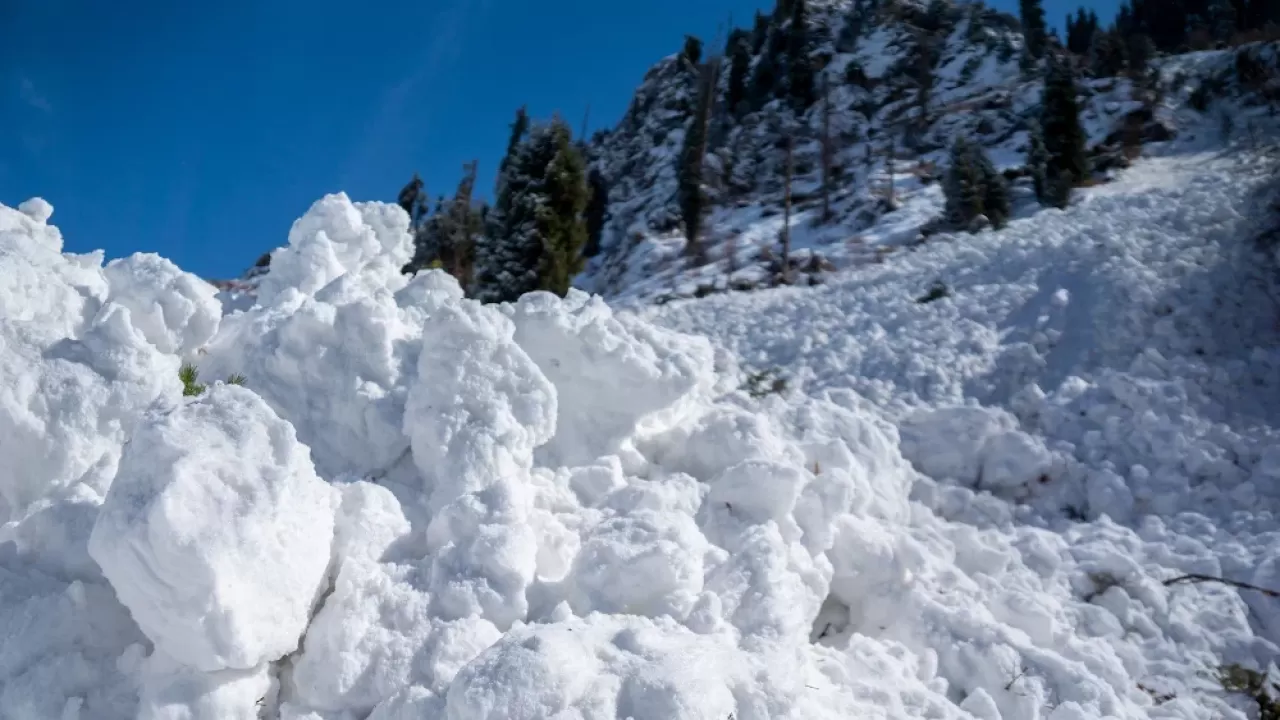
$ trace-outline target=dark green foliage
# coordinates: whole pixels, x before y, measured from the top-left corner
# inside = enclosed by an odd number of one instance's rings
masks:
[[[1237,31],[1238,27],[1237,9],[1233,0],[1210,0],[1207,12],[1208,28],[1213,39],[1219,42],[1228,42]]]
[[[993,227],[1003,227],[1010,213],[1008,190],[1004,180],[979,146],[960,138],[956,140],[951,151],[950,162],[943,183],[943,190],[946,198],[945,213],[947,223],[955,229],[969,229],[979,216],[985,216]]]
[[[686,35],[684,44],[681,55],[689,64],[695,67],[701,62],[702,56],[702,40],[693,35]]]
[[[587,240],[587,227],[584,216],[589,200],[585,163],[578,149],[573,143],[568,126],[557,119],[551,126],[550,133],[555,151],[550,163],[546,166],[541,198],[536,211],[536,225],[542,250],[538,270],[538,289],[552,292],[563,297],[569,290],[573,276],[583,269],[582,250]]]
[[[527,292],[541,289],[561,293],[567,290],[569,278],[581,268],[581,251],[587,236],[584,215],[588,197],[585,164],[565,122],[557,117],[551,123],[533,128],[526,139],[519,140],[503,164],[495,205],[487,213],[486,232],[476,250],[474,280],[471,289],[473,296],[485,302],[514,301]]]
[[[807,0],[789,0],[791,4],[791,17],[788,31],[787,50],[788,84],[791,98],[797,109],[803,109],[812,105],[816,99],[815,84],[815,72],[810,56],[811,45],[807,17]]]
[[[778,84],[778,69],[774,57],[766,52],[757,61],[751,78],[748,96],[750,107],[755,110],[762,108],[774,97]]]
[[[1144,34],[1133,34],[1127,40],[1126,66],[1130,75],[1135,78],[1144,78],[1148,72],[1151,58],[1155,55],[1155,48],[1150,38]]]
[[[1025,41],[1027,54],[1033,59],[1039,59],[1043,57],[1046,45],[1047,33],[1044,11],[1041,0],[1019,0],[1020,17]]]
[[[750,48],[748,42],[745,38],[740,38],[736,43],[732,43],[729,47],[730,67],[726,102],[730,112],[736,115],[742,115],[748,108],[747,84],[751,61]]]
[[[1069,51],[1078,55],[1087,55],[1091,48],[1095,35],[1100,29],[1098,15],[1092,10],[1086,10],[1082,7],[1077,10],[1074,16],[1068,14],[1066,22],[1066,46]]]
[[[769,17],[757,10],[754,17],[754,24],[751,33],[751,53],[754,55],[759,54],[764,47],[768,37],[770,29]]]
[[[504,157],[499,168],[500,172],[504,169],[518,146],[523,139],[529,128],[529,120],[526,107],[522,106],[517,110],[516,117],[512,124],[509,139]]]
[[[207,390],[207,386],[199,382],[199,373],[195,366],[189,363],[185,363],[180,366],[179,373],[179,378],[183,385],[183,397],[193,397],[201,395]],[[226,379],[226,384],[237,385],[244,385],[247,379],[243,375],[233,374]]]
[[[1070,188],[1084,181],[1088,174],[1088,164],[1086,154],[1086,136],[1080,121],[1076,84],[1073,70],[1065,57],[1056,57],[1050,64],[1046,79],[1042,102],[1040,121],[1048,157],[1046,177],[1050,185],[1050,194],[1061,199],[1062,184],[1067,183],[1067,195]]]
[[[1126,67],[1127,51],[1125,38],[1115,31],[1111,30],[1100,32],[1095,36],[1090,55],[1090,70],[1096,77],[1109,77],[1119,75]]]
[[[585,214],[587,234],[587,241],[583,251],[583,257],[593,257],[600,251],[602,234],[607,217],[608,203],[608,185],[602,173],[593,168],[588,175],[588,183],[590,198]]]
[[[1048,164],[1049,160],[1048,152],[1044,142],[1043,132],[1039,122],[1033,119],[1029,123],[1028,131],[1029,143],[1027,154],[1027,168],[1033,183],[1033,187],[1037,198],[1042,203],[1046,201]]]

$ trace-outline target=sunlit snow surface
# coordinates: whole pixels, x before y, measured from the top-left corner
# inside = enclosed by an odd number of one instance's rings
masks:
[[[1266,296],[1271,279],[1248,246],[1273,166],[1260,154],[1186,155],[1146,161],[1065,211],[1044,210],[997,233],[944,238],[821,287],[713,297],[629,315],[585,295],[530,295],[514,306],[478,306],[443,273],[398,274],[411,245],[405,216],[393,207],[327,196],[296,224],[254,308],[222,318],[215,289],[152,255],[101,265],[101,256],[64,255],[46,202],[0,209],[0,677],[0,718],[291,718],[295,719],[770,718],[1245,718],[1248,701],[1225,694],[1211,675],[1224,662],[1265,669],[1278,654],[1278,601],[1215,584],[1164,586],[1162,581],[1190,571],[1280,587],[1277,310]],[[785,376],[787,387],[759,399],[737,388],[749,371]],[[210,390],[183,399],[177,371],[183,359],[197,362]],[[915,300],[940,278],[952,296],[926,305]],[[244,389],[216,382],[234,373],[248,378]]]

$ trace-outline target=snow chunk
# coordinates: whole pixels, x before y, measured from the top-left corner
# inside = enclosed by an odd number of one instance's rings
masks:
[[[167,415],[157,416],[139,428],[125,451],[120,467],[89,540],[89,551],[137,622],[158,648],[182,663],[200,670],[249,669],[295,650],[329,564],[334,527],[332,490],[316,476],[305,447],[296,442],[292,427],[274,415],[264,401],[244,388],[221,385]]]
[[[18,211],[26,215],[38,223],[46,223],[52,215],[54,209],[52,205],[42,198],[34,197],[22,202],[18,206]]]
[[[245,670],[224,670],[213,672],[202,672],[192,669],[157,651],[143,666],[137,720],[259,720],[265,706],[274,699],[273,681],[265,664]]]
[[[111,261],[103,270],[111,289],[109,299],[129,309],[132,322],[157,349],[166,354],[189,355],[209,341],[217,330],[222,311],[216,288],[193,275],[182,271],[170,261],[152,253],[136,253],[126,258]]]
[[[746,696],[750,690],[749,672],[727,635],[698,636],[668,620],[649,620],[635,617],[594,615],[587,619],[572,618],[565,622],[517,629],[463,670],[447,692],[447,717],[528,720],[551,717],[629,717],[635,720],[667,720],[671,718],[727,718],[738,710],[737,694]]]
[[[306,214],[295,222],[290,230],[288,246],[273,253],[269,272],[263,278],[258,289],[259,304],[271,305],[283,294],[295,291],[304,295],[312,295],[336,279],[350,273],[373,273],[385,280],[393,279],[413,255],[412,239],[408,232],[409,219],[406,213],[396,205],[381,203],[352,203],[345,193],[329,194],[313,204]]]
[[[555,386],[558,406],[557,435],[539,451],[540,460],[549,464],[577,465],[617,451],[622,441],[640,432],[651,433],[669,428],[704,400],[715,381],[710,344],[704,339],[666,331],[625,314],[615,315],[603,300],[573,289],[563,301],[550,293],[526,293],[512,309],[516,341]]]

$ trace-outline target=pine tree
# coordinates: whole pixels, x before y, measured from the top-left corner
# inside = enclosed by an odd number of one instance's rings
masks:
[[[1234,2],[1230,0],[1210,0],[1208,8],[1208,21],[1211,34],[1214,40],[1220,42],[1229,42],[1237,31],[1238,25],[1237,12]]]
[[[1096,35],[1091,49],[1090,66],[1091,72],[1098,77],[1111,77],[1119,75],[1125,69],[1127,62],[1127,51],[1125,39],[1117,32],[1113,30],[1101,32]]]
[[[484,232],[475,249],[474,278],[470,291],[475,298],[485,302],[497,302],[508,295],[502,284],[511,280],[509,270],[514,261],[508,241],[512,233],[511,214],[514,208],[518,190],[527,182],[526,178],[517,176],[515,167],[529,127],[529,120],[525,106],[517,110],[515,121],[512,123],[506,152],[500,164],[495,185],[494,202],[484,220]]]
[[[549,133],[556,153],[545,168],[541,191],[544,197],[537,210],[537,228],[542,252],[538,266],[538,289],[552,292],[563,297],[569,290],[573,276],[583,269],[582,251],[588,236],[585,215],[590,193],[587,185],[585,163],[578,149],[574,146],[568,126],[557,118],[552,124]]]
[[[798,109],[806,109],[815,102],[815,72],[810,56],[811,47],[807,17],[807,0],[791,0],[790,25],[788,31],[787,56],[788,77],[790,94],[793,102]]]
[[[1036,198],[1043,203],[1046,199],[1046,177],[1049,158],[1044,139],[1042,128],[1037,120],[1031,119],[1028,124],[1029,144],[1027,154],[1027,166],[1033,185]]]
[[[772,100],[779,84],[778,79],[778,69],[773,55],[767,52],[760,56],[756,63],[751,79],[749,91],[749,103],[752,110],[760,110]]]
[[[599,253],[608,210],[608,185],[603,175],[599,170],[592,168],[588,175],[588,183],[590,198],[585,214],[587,233],[587,242],[583,252],[584,257],[592,257]]]
[[[983,211],[994,228],[1000,228],[1005,225],[1010,214],[1010,199],[1007,185],[1003,177],[998,173],[990,159],[980,146],[974,145],[973,150],[973,161],[983,189]]]
[[[736,115],[743,115],[748,108],[747,99],[747,83],[751,60],[750,48],[745,38],[740,38],[737,42],[730,44],[729,51],[731,61],[728,81],[727,100],[728,111]]]
[[[1046,166],[1046,179],[1051,203],[1064,207],[1069,198],[1070,188],[1082,182],[1087,176],[1086,137],[1080,121],[1076,85],[1073,70],[1066,59],[1060,57],[1051,62],[1045,82],[1041,113],[1041,121],[1048,158]]]
[[[949,166],[943,182],[945,201],[945,216],[948,224],[957,229],[970,229],[979,216],[986,217],[991,225],[998,228],[1004,225],[1009,215],[1009,204],[1008,191],[1004,181],[980,147],[959,137],[952,147]]]
[[[1037,60],[1043,57],[1046,44],[1047,34],[1044,12],[1041,0],[1019,0],[1020,17],[1026,46],[1026,53],[1032,60]]]
[[[690,65],[695,67],[701,62],[703,44],[701,39],[691,35],[686,35],[682,55],[685,61]]]
[[[754,17],[754,24],[751,33],[751,54],[755,55],[759,54],[764,47],[770,31],[770,26],[769,17],[757,10]]]

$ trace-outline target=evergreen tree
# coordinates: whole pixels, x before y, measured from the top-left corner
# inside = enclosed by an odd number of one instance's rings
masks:
[[[473,296],[484,302],[510,302],[531,291],[546,289],[563,295],[573,274],[581,269],[581,251],[586,239],[585,211],[588,193],[584,160],[573,143],[570,129],[562,119],[556,117],[550,124],[534,126],[527,138],[519,143],[508,158],[499,205],[489,212],[489,231],[477,254]]]
[[[811,45],[807,17],[807,0],[789,0],[791,7],[787,49],[787,64],[790,95],[797,108],[802,109],[807,108],[815,102],[815,72],[810,56]]]
[[[1210,0],[1207,12],[1210,32],[1214,40],[1220,42],[1229,42],[1238,30],[1237,8],[1232,0]]]
[[[1067,59],[1059,57],[1052,61],[1045,82],[1041,112],[1041,122],[1048,159],[1046,166],[1046,180],[1051,203],[1065,207],[1071,188],[1084,180],[1088,173],[1085,132],[1080,122],[1075,76]]]
[[[747,109],[747,83],[751,59],[750,50],[746,38],[740,38],[737,42],[731,44],[729,48],[730,62],[730,69],[728,81],[727,104],[729,112],[738,115],[743,114]]]
[[[1150,62],[1155,53],[1155,48],[1150,38],[1144,34],[1135,34],[1128,38],[1126,51],[1126,64],[1130,75],[1136,79],[1145,79],[1148,73]]]
[[[1037,60],[1043,57],[1047,38],[1047,31],[1043,7],[1041,0],[1019,0],[1020,18],[1026,46],[1026,53],[1033,59]]]
[[[588,175],[588,183],[590,198],[585,214],[587,234],[587,241],[583,251],[584,257],[592,257],[600,252],[602,236],[607,217],[608,205],[608,186],[603,174],[593,167]]]
[[[774,97],[778,84],[778,70],[774,56],[766,51],[757,61],[752,75],[748,93],[749,99],[749,107],[753,110],[758,110],[764,107]]]
[[[1046,199],[1046,181],[1049,156],[1044,140],[1043,132],[1039,122],[1032,118],[1028,124],[1029,144],[1027,154],[1027,167],[1032,180],[1036,199],[1043,203]]]
[[[555,152],[549,164],[545,167],[542,188],[543,198],[537,209],[537,229],[541,255],[538,267],[538,289],[552,292],[563,297],[569,290],[573,276],[582,270],[584,264],[582,253],[588,235],[585,214],[590,194],[587,184],[585,163],[578,149],[573,143],[568,126],[557,118],[552,124],[549,132]]]
[[[690,35],[686,35],[684,46],[682,52],[682,56],[688,64],[695,67],[700,63],[702,56],[702,48],[703,44],[701,40],[695,36]]]
[[[985,216],[994,228],[1003,226],[1009,216],[1009,201],[1007,188],[1003,180],[980,147],[959,137],[952,147],[949,166],[943,184],[945,199],[945,216],[948,224],[957,229],[968,229],[979,216]]]
[[[513,261],[507,241],[511,234],[511,215],[518,190],[526,182],[525,178],[515,176],[515,166],[529,128],[529,120],[525,106],[517,110],[515,121],[512,123],[506,152],[500,163],[495,185],[494,204],[486,215],[484,221],[485,232],[475,248],[474,279],[471,289],[472,295],[481,301],[492,302],[502,299],[504,295],[503,283],[509,280],[506,272]]]
[[[1082,7],[1077,9],[1075,16],[1068,15],[1066,25],[1067,38],[1066,47],[1072,53],[1083,56],[1089,54],[1094,38],[1099,29],[1099,21],[1095,12]]]
[[[765,46],[770,30],[769,17],[757,10],[754,17],[754,24],[751,33],[751,54],[756,55],[760,53]]]
[[[1096,34],[1091,50],[1090,69],[1094,76],[1101,77],[1113,77],[1123,72],[1126,66],[1128,54],[1124,38],[1114,30],[1110,30]]]

